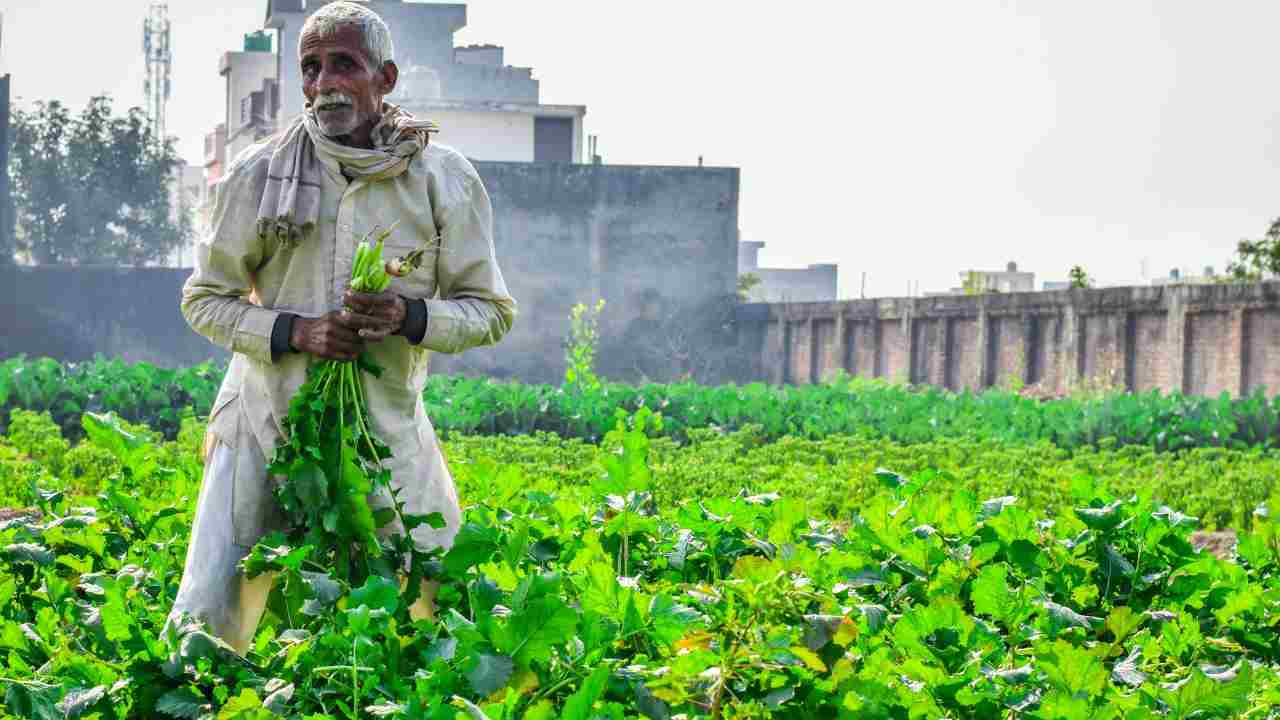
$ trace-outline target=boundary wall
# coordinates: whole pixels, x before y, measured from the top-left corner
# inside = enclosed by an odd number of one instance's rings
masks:
[[[739,348],[754,378],[774,383],[812,383],[841,370],[853,375],[933,385],[955,390],[993,387],[1032,387],[1043,395],[1060,395],[1082,386],[1145,392],[1155,389],[1200,395],[1243,394],[1263,386],[1272,394],[1280,393],[1280,281],[1252,284],[1193,285],[915,298],[897,298],[815,303],[755,304],[741,307],[738,316]]]

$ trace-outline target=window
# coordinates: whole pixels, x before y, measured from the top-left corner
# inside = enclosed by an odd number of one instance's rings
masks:
[[[534,129],[535,137],[534,162],[554,162],[571,163],[573,159],[573,118],[536,117]]]

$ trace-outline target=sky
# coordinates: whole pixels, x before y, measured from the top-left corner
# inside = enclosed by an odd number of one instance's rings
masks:
[[[533,68],[544,103],[587,105],[586,132],[599,136],[599,152],[608,164],[719,165],[741,168],[741,239],[765,242],[761,264],[782,267],[838,262],[842,297],[868,297],[952,288],[966,269],[1001,269],[1011,260],[1045,280],[1064,280],[1071,265],[1081,264],[1100,284],[1143,284],[1174,269],[1224,268],[1240,238],[1261,236],[1280,211],[1280,94],[1275,88],[1272,28],[1280,24],[1280,4],[1264,0],[965,0],[796,0],[788,3],[676,0],[472,0],[457,42],[505,45],[507,64]],[[21,100],[57,99],[79,108],[93,94],[110,93],[120,109],[142,103],[142,30],[148,0],[0,0],[3,24],[0,55]],[[174,93],[168,107],[168,126],[185,158],[197,163],[224,102],[217,58],[262,25],[267,0],[172,0]]]

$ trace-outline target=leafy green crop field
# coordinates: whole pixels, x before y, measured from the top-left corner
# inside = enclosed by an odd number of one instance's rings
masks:
[[[609,383],[582,393],[565,387],[432,375],[423,393],[427,411],[442,435],[522,435],[545,432],[597,442],[613,427],[617,417],[646,408],[664,415],[662,435],[684,442],[698,429],[736,430],[751,427],[765,439],[799,438],[822,439],[839,434],[911,443],[950,439],[1029,444],[1045,442],[1064,448],[1140,445],[1166,452],[1198,447],[1280,448],[1280,398],[1257,392],[1244,398],[1204,398],[1170,394],[1101,394],[1042,401],[995,389],[974,395],[848,378],[811,386],[726,385],[711,388],[690,383],[634,387]],[[11,409],[49,411],[68,437],[79,437],[81,413],[110,411],[131,422],[144,424],[173,440],[185,414],[207,415],[222,379],[222,369],[211,365],[175,370],[103,359],[74,365],[19,357],[0,361],[0,433]]]
[[[279,573],[278,591],[248,658],[233,658],[211,641],[170,648],[157,638],[181,574],[198,482],[201,425],[190,417],[165,434],[109,418],[85,419],[86,439],[71,444],[45,414],[17,412],[0,442],[0,506],[30,506],[35,513],[0,520],[0,716],[51,718],[648,718],[1279,718],[1280,533],[1267,508],[1280,454],[1266,449],[1202,448],[1172,452],[1105,441],[1069,451],[1047,441],[1010,443],[993,438],[945,438],[907,444],[869,436],[775,437],[759,426],[728,433],[693,429],[677,439],[642,411],[593,444],[556,435],[453,436],[445,445],[467,512],[455,547],[431,561],[441,583],[436,620],[410,620],[394,581],[374,576],[352,588],[310,560],[308,549],[267,542],[254,554],[257,567]],[[1187,539],[1196,526],[1223,524],[1241,530],[1236,556],[1226,561],[1195,550]]]

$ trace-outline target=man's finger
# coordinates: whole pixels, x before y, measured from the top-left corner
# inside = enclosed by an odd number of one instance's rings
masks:
[[[345,293],[344,298],[345,303],[355,309],[365,312],[394,303],[394,294],[388,293],[361,293],[349,290]]]
[[[379,342],[394,333],[389,327],[381,330],[369,330],[367,329],[359,331],[360,337],[367,342]]]
[[[388,319],[369,314],[345,310],[337,314],[336,321],[344,327],[356,331],[366,329],[378,330],[388,325]]]
[[[360,341],[358,333],[360,327],[349,327],[336,321],[324,329],[322,337],[329,341],[339,341],[350,344],[358,344]]]

